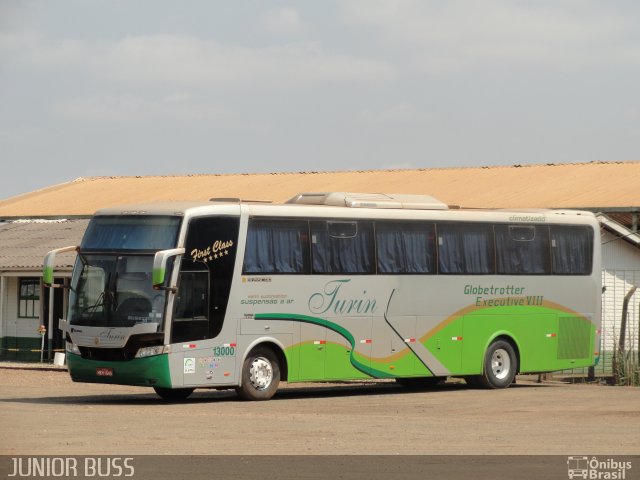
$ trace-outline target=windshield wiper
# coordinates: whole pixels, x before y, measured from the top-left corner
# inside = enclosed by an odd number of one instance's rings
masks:
[[[100,294],[93,305],[87,307],[82,310],[83,313],[88,312],[93,313],[91,314],[95,313],[95,310],[101,306],[104,306],[105,302],[104,300],[105,298],[105,293],[104,291],[100,293]]]

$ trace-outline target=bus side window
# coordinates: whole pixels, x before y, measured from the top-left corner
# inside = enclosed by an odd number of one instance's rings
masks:
[[[312,260],[313,272],[323,274],[354,274],[375,273],[373,227],[371,221],[310,221]]]
[[[397,273],[414,274],[435,273],[435,237],[433,224],[413,222],[375,222],[376,232],[377,266],[378,273],[384,274]]]
[[[590,227],[584,226],[565,226],[555,225],[551,227],[551,235],[552,261],[553,273],[561,275],[591,275],[592,267],[594,232]]]
[[[492,225],[486,224],[443,224],[437,224],[438,246],[439,272],[443,274],[489,274],[494,273],[494,242]]]
[[[495,225],[495,231],[497,274],[518,275],[549,274],[550,270],[549,230],[548,226],[520,225]]]
[[[262,219],[258,220],[251,219],[249,225],[246,244],[243,268],[243,274],[271,274],[275,273],[302,274],[309,273],[309,262],[308,225],[307,221],[289,220]]]

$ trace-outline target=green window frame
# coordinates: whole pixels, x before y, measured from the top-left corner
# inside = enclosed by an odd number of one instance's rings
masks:
[[[40,297],[41,293],[40,280],[36,278],[20,278],[19,282],[18,301],[18,318],[39,318],[40,314]]]

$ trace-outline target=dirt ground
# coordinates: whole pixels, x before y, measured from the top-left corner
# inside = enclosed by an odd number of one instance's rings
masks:
[[[330,455],[363,454],[387,455],[408,454],[444,455],[449,454],[482,454],[627,455],[640,453],[640,389],[591,385],[572,385],[555,382],[541,384],[521,379],[510,389],[496,391],[473,390],[460,383],[448,383],[432,390],[410,391],[389,382],[361,384],[317,385],[301,384],[283,385],[275,397],[269,402],[244,402],[237,399],[233,391],[198,390],[184,403],[164,403],[150,389],[130,387],[73,383],[65,371],[41,371],[0,368],[0,455],[143,455],[148,454],[205,455],[217,454],[270,455],[326,454]]]

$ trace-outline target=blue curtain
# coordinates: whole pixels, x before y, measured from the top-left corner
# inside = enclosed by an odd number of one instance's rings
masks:
[[[341,237],[330,234],[329,229],[331,222],[311,222],[313,269],[314,273],[374,273],[374,253],[373,230],[371,222],[352,222],[354,235]]]
[[[245,273],[308,273],[308,267],[307,226],[305,222],[254,221],[249,224],[243,269]]]
[[[592,267],[593,245],[593,230],[588,227],[552,226],[551,231],[553,267],[553,273],[557,274],[574,275],[587,275],[591,273]]]
[[[435,245],[433,239],[433,225],[426,224],[388,223],[376,222],[376,240],[378,269],[378,273],[434,273]]]
[[[437,224],[438,239],[439,269],[441,273],[456,274],[488,274],[494,272],[493,233],[490,225],[474,224],[461,225],[447,224]]]
[[[545,274],[550,272],[549,230],[547,226],[523,226],[495,225],[495,231],[497,274],[513,274],[517,275],[536,274]]]

